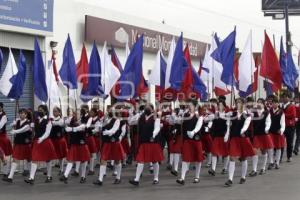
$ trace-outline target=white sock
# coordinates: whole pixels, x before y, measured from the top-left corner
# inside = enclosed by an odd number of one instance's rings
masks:
[[[212,162],[212,155],[213,154],[209,153],[207,155],[207,165],[210,165]]]
[[[262,163],[262,168],[261,169],[265,170],[266,168],[268,157],[267,153],[266,153],[262,155],[263,162]]]
[[[86,175],[87,161],[86,161],[82,163],[81,168],[81,177],[85,178],[86,176]]]
[[[32,163],[31,166],[30,175],[30,179],[34,180],[36,171],[37,169],[37,164],[36,163]]]
[[[103,178],[106,172],[106,165],[100,165],[99,176],[99,181],[102,182],[103,182]]]
[[[47,171],[47,177],[51,177],[52,175],[52,162],[50,161],[46,163]]]
[[[212,156],[212,166],[211,167],[214,172],[216,169],[217,161],[217,157],[216,156]]]
[[[113,165],[114,167],[114,163],[115,163],[113,159],[111,162],[112,167]]]
[[[276,164],[279,166],[281,154],[281,149],[276,149],[275,160],[276,160]]]
[[[243,161],[242,160],[242,165],[241,178],[245,178],[244,179],[246,178],[248,163],[247,160]]]
[[[252,158],[252,163],[253,171],[257,172],[258,159],[258,155],[254,155]]]
[[[10,173],[9,174],[8,178],[13,179],[14,174],[18,165],[16,162],[13,162],[11,165]]]
[[[159,163],[157,162],[153,164],[154,174],[154,180],[158,181],[159,177]]]
[[[175,171],[178,172],[178,168],[180,159],[180,154],[174,154],[174,165],[173,166]]]
[[[232,181],[234,176],[235,166],[235,161],[230,161],[229,164],[229,173],[228,171],[229,176],[229,180],[231,180]]]
[[[94,152],[91,156],[89,165],[89,169],[90,171],[94,171],[94,166],[96,154]]]
[[[274,162],[274,150],[272,149],[268,149],[267,155],[268,154],[269,163],[273,164]]]
[[[140,163],[138,163],[137,166],[136,172],[136,176],[134,180],[138,182],[139,182],[141,174],[142,174],[144,166],[144,164]]]
[[[183,160],[182,164],[181,177],[182,180],[186,180],[185,179],[186,174],[189,169],[189,167],[190,163],[188,162],[184,162]]]
[[[149,164],[150,168],[153,167],[153,163],[151,161]]]
[[[76,164],[75,166],[75,170],[78,174],[79,173],[80,165],[80,161],[76,161],[75,164]]]
[[[69,162],[68,161],[64,175],[66,177],[68,177],[72,169],[73,165],[73,163]]]
[[[60,171],[63,172],[64,170],[64,163],[65,159],[61,159],[63,160],[60,160]]]
[[[175,155],[172,153],[170,155],[169,161],[169,165],[173,166],[174,160]]]
[[[122,165],[122,163],[117,164],[115,165],[115,169],[117,173],[116,179],[119,179],[120,181],[121,177]]]
[[[196,164],[195,177],[195,178],[199,179],[200,177],[201,168],[202,164],[201,162],[197,162]]]
[[[227,170],[228,169],[229,161],[229,156],[225,157],[224,158],[224,164],[223,169]]]

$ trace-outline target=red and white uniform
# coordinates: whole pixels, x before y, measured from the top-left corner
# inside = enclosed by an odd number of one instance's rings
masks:
[[[217,112],[213,121],[211,129],[212,138],[213,138],[212,150],[212,154],[215,156],[221,156],[225,157],[229,155],[229,142],[225,142],[224,139],[225,136],[228,130],[228,123],[225,114],[225,112]]]
[[[279,109],[273,110],[275,109],[271,109],[270,113],[271,117],[271,125],[269,130],[273,143],[275,149],[280,149],[285,147],[285,138],[283,132],[284,134],[286,123],[285,125],[286,120],[285,119],[285,115],[282,110],[278,108]]]
[[[50,135],[50,137],[54,146],[56,154],[56,159],[62,160],[60,159],[66,158],[68,150],[67,142],[65,137],[64,134],[63,127],[64,129],[64,121],[61,117],[58,117],[51,119],[52,127]]]
[[[7,136],[6,129],[7,117],[5,112],[0,112],[0,148],[2,149],[6,156],[12,155],[12,146],[11,142]]]

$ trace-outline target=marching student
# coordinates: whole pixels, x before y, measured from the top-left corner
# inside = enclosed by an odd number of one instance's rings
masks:
[[[279,169],[279,165],[281,156],[281,149],[285,147],[285,136],[284,138],[285,124],[286,120],[285,119],[285,115],[283,111],[279,107],[279,102],[277,98],[273,98],[272,103],[272,109],[270,110],[271,120],[271,126],[269,130],[273,142],[275,153],[275,161],[276,161],[275,165],[275,169]],[[273,152],[270,152],[269,155],[270,163],[268,169],[270,170],[274,167]]]
[[[55,149],[51,140],[49,137],[51,132],[52,127],[52,123],[51,122],[48,118],[48,109],[46,105],[40,105],[38,108],[37,116],[33,116],[35,117],[34,122],[34,140],[32,146],[32,157],[31,155],[32,161],[31,166],[30,175],[28,179],[25,179],[25,182],[32,185],[34,184],[35,175],[37,168],[37,163],[40,162],[46,162],[47,170],[47,177],[45,181],[47,183],[52,182],[52,162],[56,157]]]
[[[9,177],[4,177],[3,180],[4,181],[12,183],[14,174],[20,161],[25,161],[30,162],[31,160],[31,139],[32,133],[30,125],[31,122],[28,119],[28,113],[26,109],[20,109],[19,112],[19,118],[14,124],[14,128],[11,132],[11,135],[14,135],[14,139],[13,156],[12,154],[13,160],[11,166],[10,172],[8,176]]]
[[[3,108],[4,106],[4,105],[1,101],[0,104],[0,147],[3,151],[6,157],[8,157],[12,155],[12,151],[13,151],[11,142],[7,136],[6,130],[7,118],[6,114]],[[6,163],[8,164],[4,166],[4,177],[6,177],[9,171],[9,163]]]
[[[116,177],[114,184],[120,184],[121,182],[122,161],[125,157],[125,153],[121,143],[122,139],[126,133],[126,124],[120,122],[120,112],[114,112],[113,108],[108,109],[108,115],[104,122],[102,129],[102,147],[100,152],[101,156],[99,175],[98,179],[92,184],[102,186],[104,176],[106,172],[107,165],[107,161],[113,160],[117,172]]]
[[[296,114],[296,120],[295,118],[296,124],[296,137],[293,153],[296,155],[298,155],[300,143],[300,97],[298,96],[296,96],[294,100],[295,100]]]
[[[127,109],[122,109],[121,112],[121,116],[122,118],[120,124],[121,127],[124,126],[125,132],[123,137],[122,138],[121,143],[126,156],[125,155],[125,160],[124,158],[122,166],[126,166],[126,162],[128,157],[130,153],[130,147],[131,149],[129,142],[128,136],[129,132],[129,127],[128,122],[129,114]]]
[[[56,107],[54,107],[53,110],[53,119],[51,119],[52,125],[51,134],[50,132],[50,137],[54,146],[56,154],[56,159],[59,160],[59,161],[60,168],[59,175],[62,175],[64,170],[64,162],[67,155],[68,149],[67,142],[64,133],[64,121],[61,116],[61,112],[60,108]]]
[[[214,116],[214,117],[211,129],[211,133],[213,138],[212,151],[212,163],[211,168],[208,172],[210,175],[215,176],[216,172],[216,168],[218,157],[223,157],[224,159],[224,166],[222,170],[222,174],[225,174],[227,171],[229,160],[229,143],[224,141],[224,138],[227,132],[229,132],[229,128],[230,128],[229,124],[228,117],[226,117],[225,108],[226,104],[222,101],[218,103],[218,108]]]
[[[185,183],[185,178],[186,174],[189,169],[190,162],[194,162],[196,166],[195,175],[195,177],[193,183],[199,183],[200,174],[202,162],[204,159],[201,140],[201,131],[200,131],[203,124],[203,117],[202,115],[198,117],[195,112],[195,109],[196,103],[192,102],[189,102],[189,112],[185,113],[182,125],[183,136],[182,159],[181,177],[175,181],[179,184],[184,185]]]
[[[249,175],[251,177],[257,176],[257,172],[258,158],[259,160],[258,154],[259,150],[261,152],[263,160],[262,162],[262,166],[259,172],[260,176],[266,173],[266,167],[268,159],[268,151],[272,149],[273,149],[273,142],[271,136],[269,135],[269,131],[271,124],[271,118],[270,114],[264,107],[264,100],[262,103],[260,99],[260,102],[257,102],[256,110],[254,110],[252,124],[253,122],[253,146],[256,154],[252,158],[252,166],[253,168]]]
[[[229,154],[230,158],[229,167],[229,176],[228,181],[225,182],[225,186],[229,187],[233,184],[233,180],[235,169],[235,164],[237,160],[240,160],[242,164],[241,178],[239,183],[243,185],[246,181],[247,168],[248,164],[246,159],[255,155],[253,148],[247,133],[249,126],[251,122],[251,115],[247,114],[245,109],[243,99],[236,99],[236,111],[232,112],[230,123],[231,121],[230,131],[225,134],[224,140],[226,143],[229,139]]]
[[[67,127],[65,128],[66,132],[70,133],[70,148],[67,155],[67,159],[68,163],[65,170],[64,174],[60,177],[60,181],[64,182],[66,185],[68,182],[68,177],[72,169],[74,163],[78,164],[79,167],[81,162],[82,163],[81,168],[81,176],[80,183],[85,183],[86,181],[86,171],[87,163],[90,159],[90,153],[87,145],[86,144],[86,125],[84,124],[79,123],[76,116],[76,112],[74,112],[71,108],[70,111],[69,116],[66,122]]]
[[[129,183],[135,186],[138,186],[142,172],[143,172],[144,164],[152,162],[153,164],[154,177],[153,184],[155,185],[159,183],[159,162],[163,161],[164,157],[163,155],[163,151],[161,147],[161,143],[160,128],[161,127],[160,122],[161,113],[154,113],[153,109],[153,105],[146,105],[144,112],[141,116],[138,123],[140,146],[139,146],[136,158],[137,164],[136,175],[134,179],[129,181]]]

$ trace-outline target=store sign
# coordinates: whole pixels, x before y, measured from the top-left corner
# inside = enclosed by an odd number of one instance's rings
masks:
[[[160,47],[161,47],[164,53],[168,52],[173,35],[160,32],[126,24],[116,22],[104,19],[93,17],[87,15],[85,21],[85,38],[86,42],[91,42],[95,41],[99,44],[103,44],[106,40],[110,44],[114,46],[124,48],[126,42],[129,41],[129,46],[132,46],[135,42],[139,35],[144,34],[144,50],[148,52],[157,52]],[[184,39],[184,47],[188,42],[191,56],[194,58],[203,58],[205,53],[206,47],[206,43],[188,39]]]
[[[9,25],[9,26],[25,28],[25,29],[41,31],[50,33],[53,32],[53,0],[0,0],[0,24]]]

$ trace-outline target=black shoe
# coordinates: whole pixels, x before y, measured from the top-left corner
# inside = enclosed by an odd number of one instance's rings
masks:
[[[277,164],[275,164],[275,168],[276,170],[280,169],[279,165]]]
[[[152,184],[155,185],[159,184],[159,181],[158,180],[154,180]]]
[[[256,171],[252,171],[249,173],[249,177],[253,177],[257,176],[257,172]]]
[[[200,179],[198,178],[194,178],[193,184],[194,183],[195,184],[200,182]]]
[[[90,176],[90,175],[94,175],[96,173],[93,171],[89,171],[87,175]]]
[[[216,174],[217,173],[213,170],[212,169],[208,170],[208,172],[211,176],[215,176]]]
[[[79,175],[79,173],[75,171],[71,174],[71,176],[76,177],[80,176]]]
[[[270,163],[268,166],[268,170],[272,170],[274,167],[274,163]]]
[[[56,168],[60,168],[60,165],[59,164],[55,164],[54,167]]]
[[[27,176],[30,174],[29,170],[24,170],[22,174],[22,176],[26,177]]]
[[[223,174],[227,174],[227,170],[225,169],[223,169],[221,173],[221,174],[225,175]]]
[[[294,150],[293,153],[297,156],[298,155],[298,151],[296,150]]]
[[[178,176],[178,172],[174,170],[172,170],[171,173],[172,175],[177,176]]]
[[[121,183],[121,179],[115,179],[114,183],[113,184],[117,185]]]
[[[172,170],[172,167],[169,163],[166,168],[169,172],[170,171]]]
[[[34,179],[25,179],[24,181],[29,184],[32,185],[34,185]]]
[[[127,167],[126,163],[123,163],[122,166],[122,168],[126,168]]]
[[[85,177],[81,177],[80,182],[82,184],[86,182],[86,178]]]
[[[95,185],[102,186],[103,184],[104,183],[99,180],[97,180],[92,183]]]
[[[59,180],[62,182],[64,182],[66,185],[68,182],[68,178],[63,175],[64,176],[61,176]]]
[[[226,187],[231,187],[233,183],[231,180],[227,180],[224,185]]]
[[[292,162],[292,158],[288,158],[287,161],[288,162]]]
[[[245,178],[241,178],[239,184],[243,184],[247,181],[246,180]]]
[[[13,183],[13,179],[6,177],[8,178],[3,178],[2,180],[9,183]]]
[[[52,177],[47,177],[45,181],[45,183],[51,183],[52,181]]]
[[[266,174],[266,170],[262,169],[261,169],[259,173],[259,175],[261,175]]]
[[[129,183],[135,186],[139,186],[139,182],[134,180],[129,180]]]
[[[177,179],[176,182],[181,185],[184,185],[185,183],[185,181],[181,179]]]

